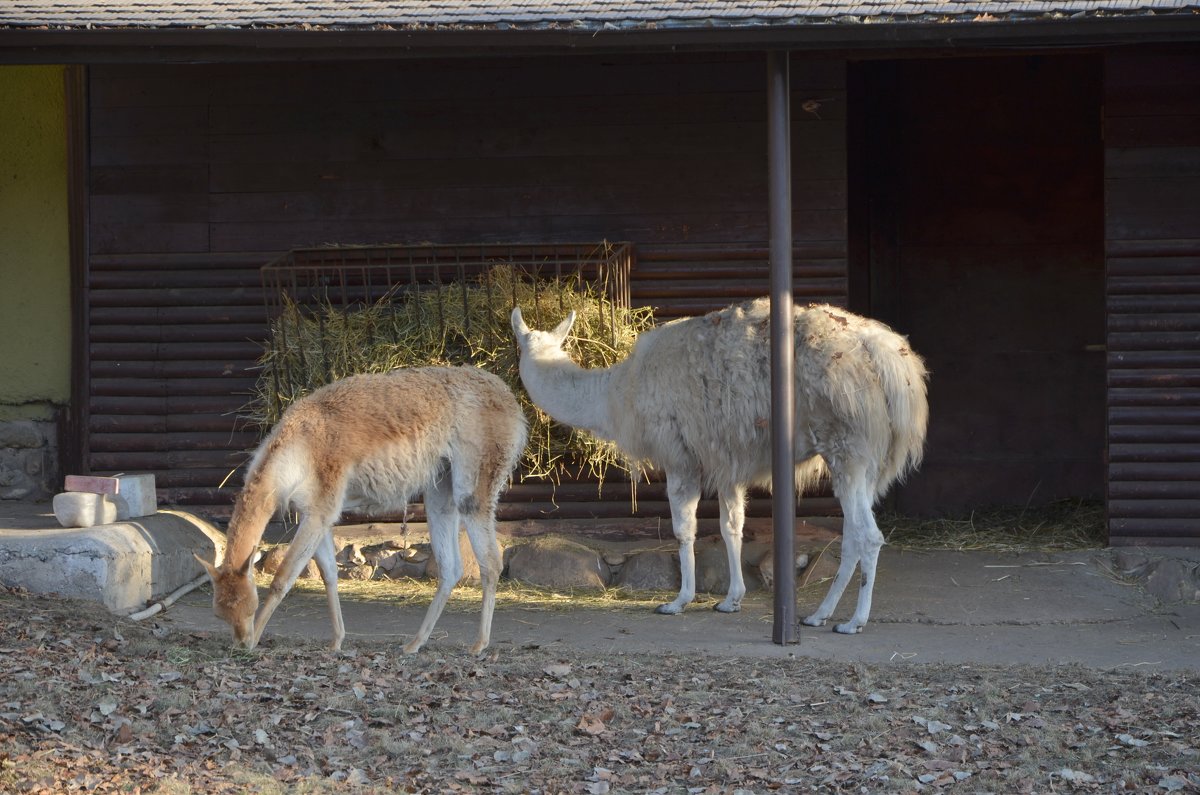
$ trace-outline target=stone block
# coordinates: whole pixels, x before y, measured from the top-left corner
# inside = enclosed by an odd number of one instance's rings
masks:
[[[773,588],[775,560],[772,548],[756,564],[760,580],[765,588],[769,590]],[[796,552],[794,559],[794,571],[799,575],[809,564],[810,555],[805,552]]]
[[[458,537],[460,555],[463,566],[463,577],[458,581],[462,584],[477,584],[481,582],[480,568],[467,534],[460,531]],[[428,578],[438,579],[440,575],[440,569],[435,555],[431,555],[426,564],[425,572]]]
[[[1147,591],[1164,603],[1200,600],[1200,578],[1195,564],[1184,560],[1172,558],[1155,561],[1147,568],[1144,586]]]
[[[121,512],[121,507],[117,502],[115,496],[97,493],[68,491],[55,495],[52,501],[54,514],[61,526],[65,528],[87,528],[117,522]]]
[[[99,602],[114,613],[124,614],[139,610],[205,573],[193,554],[211,561],[223,557],[224,534],[208,523],[185,512],[165,511],[133,522],[117,522],[86,528],[55,528],[48,516],[44,524],[23,526],[17,529],[0,529],[0,582],[38,593],[51,593]]]
[[[36,422],[29,420],[15,420],[17,421],[0,422],[0,448],[19,448],[28,449],[46,446],[46,439],[40,430]]]
[[[579,543],[557,536],[541,536],[514,547],[508,561],[508,574],[511,579],[537,586],[553,588],[605,589],[608,570],[599,553]]]
[[[258,562],[257,567],[261,573],[271,576],[276,574],[288,549],[286,543],[270,547],[266,550]],[[310,559],[298,575],[299,579],[312,579],[320,576],[315,560]]]
[[[729,587],[729,566],[725,543],[722,537],[715,536],[698,539],[695,545],[696,577],[696,588],[698,592],[720,595],[727,594]],[[743,548],[742,567],[743,581],[748,592],[761,589],[762,584],[757,575],[757,567],[747,566],[747,557]]]
[[[157,511],[157,502],[154,474],[145,474],[119,475],[114,477],[69,475],[64,478],[64,490],[68,493],[90,493],[110,496],[118,508],[117,519],[121,520],[152,515]]]
[[[830,580],[836,575],[840,562],[836,554],[826,548],[810,553],[807,564],[797,577],[796,588],[803,588]]]
[[[616,575],[614,585],[631,590],[676,591],[680,588],[680,571],[678,559],[674,552],[649,550],[630,555],[625,561]]]

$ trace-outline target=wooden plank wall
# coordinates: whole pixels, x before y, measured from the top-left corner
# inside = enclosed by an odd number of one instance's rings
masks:
[[[1110,544],[1200,544],[1200,49],[1188,51],[1117,54],[1107,56],[1105,109],[1108,332],[1108,495]]]
[[[664,316],[702,311],[737,299],[766,269],[760,253],[766,241],[765,64],[760,55],[739,55],[227,65],[107,65],[90,69],[89,398],[85,459],[94,472],[151,471],[157,475],[161,501],[223,518],[241,480],[236,472],[258,435],[237,420],[255,379],[254,364],[266,326],[257,268],[288,248],[335,243],[632,241],[645,256],[635,272],[634,300],[662,307]],[[799,299],[845,301],[845,65],[840,60],[793,62],[793,162]],[[555,505],[538,489],[516,489],[504,508],[508,517],[628,511],[628,487],[613,485],[598,499],[577,493]],[[669,516],[659,487],[640,490],[639,515]],[[712,260],[703,251],[742,252]]]

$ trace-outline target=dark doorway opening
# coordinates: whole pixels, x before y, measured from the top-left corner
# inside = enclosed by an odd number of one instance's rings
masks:
[[[993,505],[1036,505],[1070,497],[1099,498],[1104,494],[1105,372],[1103,158],[1101,131],[1102,62],[1098,57],[1067,55],[861,62],[849,67],[851,305],[905,332],[930,366],[931,420],[925,464],[893,497],[895,510],[916,515],[950,514]]]

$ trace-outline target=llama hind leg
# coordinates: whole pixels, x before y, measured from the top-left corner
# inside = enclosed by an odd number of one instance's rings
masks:
[[[868,621],[872,605],[873,591],[876,575],[879,552],[885,541],[876,523],[871,506],[871,498],[863,494],[854,511],[858,525],[861,529],[856,540],[856,549],[850,554],[857,554],[861,577],[858,597],[855,611],[849,622],[834,626],[835,631],[844,634],[853,634],[859,632]]]
[[[314,555],[314,559],[320,572],[326,591],[331,622],[333,630],[331,648],[336,651],[341,648],[345,635],[345,630],[338,592],[338,571],[336,559],[336,551],[332,535],[326,532]]]
[[[428,640],[456,585],[462,577],[463,569],[459,544],[459,515],[454,503],[449,473],[442,476],[435,485],[426,491],[424,498],[433,553],[438,565],[438,587],[416,636],[402,648],[405,654],[415,654]]]
[[[826,596],[815,612],[802,621],[807,626],[822,626],[836,608],[856,568],[861,566],[862,574],[856,611],[850,621],[833,627],[835,631],[844,634],[858,633],[869,617],[878,553],[884,539],[875,524],[871,508],[872,496],[864,475],[843,480],[835,478],[835,487],[842,505],[844,517],[841,548],[841,560],[838,570]]]
[[[746,589],[742,571],[741,558],[743,536],[745,489],[741,487],[736,487],[719,495],[721,532],[726,546],[729,574],[729,589],[726,598],[713,607],[718,612],[730,613],[739,611]]]
[[[696,513],[701,493],[699,477],[693,474],[680,475],[667,473],[667,489],[672,515],[673,532],[679,543],[679,552],[681,576],[681,589],[675,600],[655,608],[658,614],[674,615],[679,613],[695,598],[695,566],[694,547],[697,529],[696,522]]]
[[[469,652],[476,656],[489,646],[492,621],[496,600],[496,590],[502,563],[501,551],[496,537],[494,509],[494,505],[489,508],[464,516],[464,522],[471,545],[479,565],[482,591],[481,614],[478,639]]]

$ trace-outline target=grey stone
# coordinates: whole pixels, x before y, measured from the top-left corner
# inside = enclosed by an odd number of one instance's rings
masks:
[[[535,538],[514,547],[508,563],[508,574],[511,579],[532,585],[551,588],[605,589],[607,568],[599,554],[594,550],[563,537],[550,535]]]
[[[365,561],[375,566],[384,566],[390,569],[401,557],[405,549],[403,545],[391,540],[362,547],[361,552]]]
[[[28,420],[15,420],[17,421],[0,422],[0,448],[40,448],[46,446],[46,439],[36,422]]]
[[[336,555],[336,560],[339,565],[344,566],[358,565],[367,562],[362,552],[362,547],[357,543],[352,542],[340,547],[340,551]]]
[[[403,579],[408,578],[419,579],[426,578],[429,556],[423,556],[419,560],[411,557],[407,557],[399,552],[387,559],[390,565],[384,566],[384,559],[380,559],[380,564],[376,568],[375,575],[376,579]]]
[[[723,595],[729,591],[729,573],[728,558],[723,538],[718,536],[699,539],[695,547],[696,571],[696,588],[698,592]],[[744,584],[748,592],[761,589],[762,584],[757,574],[757,567],[748,567],[744,556],[742,562]]]
[[[611,567],[616,568],[624,565],[628,557],[625,553],[613,551],[607,551],[603,553],[604,562]]]
[[[797,576],[796,588],[802,588],[832,579],[836,574],[840,562],[835,554],[826,548],[810,553],[808,564]]]
[[[287,545],[276,545],[265,550],[257,565],[258,570],[266,575],[273,576],[278,570],[286,553]]]
[[[466,584],[480,584],[480,569],[468,537],[465,532],[459,532],[458,539],[461,559],[463,566],[463,575],[459,582]],[[440,571],[435,554],[431,554],[426,564],[426,576],[432,578],[439,578]]]
[[[1198,580],[1196,564],[1174,558],[1153,561],[1146,569],[1144,585],[1146,591],[1165,603],[1200,600],[1200,580]]]
[[[350,565],[342,569],[340,577],[349,580],[370,580],[375,577],[376,567],[368,563]]]
[[[774,573],[774,557],[773,550],[769,550],[756,564],[760,580],[765,588],[769,590],[773,588]],[[802,572],[809,565],[810,555],[806,552],[796,552],[794,563],[796,573]]]
[[[282,562],[288,547],[285,543],[271,547],[266,550],[257,565],[259,571],[269,576],[275,576]],[[319,571],[314,560],[310,559],[299,574],[299,579],[310,579],[320,577]]]
[[[698,539],[695,545],[696,591],[713,594],[723,594],[728,591],[729,583],[728,561],[723,539],[710,537]]]
[[[680,586],[680,572],[677,556],[672,552],[651,550],[633,554],[627,558],[615,577],[614,585],[631,590],[677,591]]]
[[[1150,559],[1146,551],[1138,548],[1120,548],[1113,552],[1114,565],[1121,574],[1127,576],[1134,576],[1150,563]]]
[[[38,481],[28,475],[19,464],[12,463],[14,457],[0,453],[0,499],[7,500],[22,500],[42,496]]]
[[[26,474],[37,480],[47,471],[47,451],[43,450],[32,450],[26,452],[24,456],[24,470]]]

